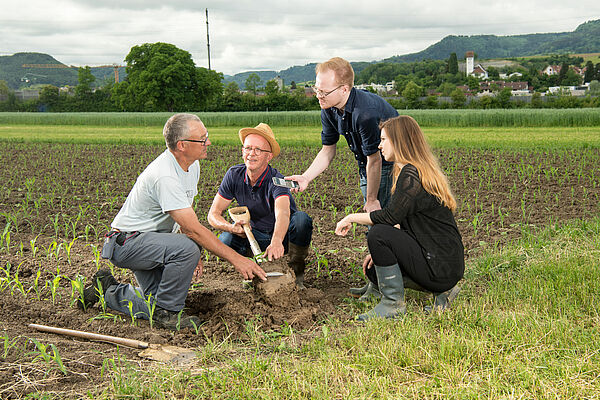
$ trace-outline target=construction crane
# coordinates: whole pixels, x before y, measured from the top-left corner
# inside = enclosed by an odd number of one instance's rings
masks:
[[[25,68],[80,68],[77,66],[68,66],[64,64],[23,64],[22,67]],[[112,65],[90,66],[92,68],[114,68],[115,83],[119,83],[119,75],[118,68],[125,67],[121,65],[113,64]]]

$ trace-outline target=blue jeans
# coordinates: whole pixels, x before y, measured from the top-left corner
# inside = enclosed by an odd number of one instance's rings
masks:
[[[297,211],[291,215],[288,230],[283,242],[286,253],[288,250],[288,243],[290,242],[298,246],[303,247],[309,246],[312,236],[313,225],[311,217],[301,211]],[[219,235],[219,240],[240,254],[247,255],[250,250],[250,245],[248,239],[228,232],[224,232]],[[264,251],[270,244],[273,232],[264,232],[253,228],[252,232],[262,251]]]
[[[393,175],[392,177],[393,164],[388,165],[382,165],[381,175],[381,179],[378,193],[377,198],[379,201],[382,208],[386,206],[389,200],[390,196],[390,191],[393,184]],[[366,167],[359,167],[360,185],[360,189],[362,193],[364,201],[366,204],[367,181]]]

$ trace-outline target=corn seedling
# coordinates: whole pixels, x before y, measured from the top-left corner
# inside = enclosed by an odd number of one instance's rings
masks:
[[[4,276],[0,277],[0,292],[4,291],[6,288],[10,287],[11,281],[10,276],[11,262],[7,261],[4,268],[0,267],[0,271],[4,273]]]
[[[52,280],[46,283],[46,286],[49,287],[51,294],[52,301],[53,305],[56,305],[57,297],[59,297],[58,289],[60,284],[60,281],[62,278],[60,274],[61,273],[57,273]]]
[[[55,242],[54,241],[55,245],[53,248],[53,255],[58,262],[59,258],[60,251],[63,245],[63,243],[58,244]]]
[[[191,321],[190,321],[192,325],[196,335],[200,334],[199,333],[200,328],[202,324],[198,325],[196,325],[196,324],[193,320]]]
[[[28,292],[32,290],[36,293],[36,297],[39,301],[41,298],[41,293],[39,285],[39,280],[41,276],[41,271],[42,270],[38,269],[35,276],[32,286],[29,288]]]
[[[21,262],[17,267],[12,282],[11,294],[14,294],[13,293],[15,289],[19,291],[23,296],[24,298],[28,294],[19,278],[19,272],[21,265],[25,262]]]
[[[4,332],[4,333],[0,338],[2,341],[3,345],[2,358],[5,359],[7,358],[8,354],[12,348],[16,348],[16,344],[19,337],[16,337],[11,340],[9,337],[7,332]]]
[[[321,276],[322,272],[322,268],[327,269],[329,264],[329,260],[327,259],[325,254],[323,254],[319,253],[316,247],[311,245],[312,248],[315,253],[316,261],[317,259],[316,268],[316,277],[318,278]]]
[[[47,364],[50,368],[50,370],[53,369],[52,362],[56,363],[60,372],[67,376],[67,370],[63,363],[57,348],[54,344],[45,345],[34,338],[29,338],[35,345],[37,350],[28,354],[31,355],[36,355],[31,362],[35,362],[41,360]],[[49,353],[49,350],[52,350],[52,354]]]
[[[8,235],[9,240],[10,242],[10,223],[11,222],[7,223],[0,237],[0,250],[4,249],[4,248],[6,244],[6,239]],[[0,213],[0,215],[7,215],[4,213]],[[7,253],[9,252],[9,248],[7,246]]]
[[[77,274],[75,278],[71,280],[71,298],[69,306],[73,306],[77,301],[80,301],[85,311],[86,306],[84,299],[84,290],[86,282],[86,277]]]
[[[153,298],[152,293],[150,293],[145,297],[136,287],[135,292],[138,297],[143,300],[146,305],[148,312],[148,317],[151,330],[153,327],[153,317],[155,310],[156,305],[156,301]]]
[[[29,241],[30,243],[30,247],[32,254],[33,258],[35,258],[38,250],[38,248],[36,245],[36,243],[38,236],[35,237]]]
[[[7,231],[4,236],[4,243],[6,248],[6,252],[9,253],[10,253],[10,246],[11,242],[10,235],[10,231]]]
[[[17,256],[19,256],[23,257],[24,255],[24,247],[23,242],[19,242],[19,247],[16,253]]]
[[[73,245],[77,239],[78,238],[74,238],[67,244],[65,244],[65,251],[67,255],[67,260],[69,265],[71,265],[71,250]]]
[[[89,244],[90,248],[91,247],[94,258],[93,260],[96,267],[96,271],[100,269],[101,255],[101,251],[96,244]]]
[[[131,325],[134,326],[135,326],[136,316],[133,310],[133,306],[134,306],[133,302],[129,300],[124,300],[122,301],[127,301],[127,306],[131,320]]]

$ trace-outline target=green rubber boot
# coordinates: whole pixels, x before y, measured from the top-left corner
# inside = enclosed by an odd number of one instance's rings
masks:
[[[369,301],[373,299],[380,299],[382,296],[380,291],[379,286],[369,281],[367,285],[367,289],[363,295],[358,298],[358,301],[364,302]]]
[[[368,281],[363,287],[359,288],[350,288],[348,292],[349,296],[357,299],[362,302],[368,301],[372,299],[381,299],[381,294],[379,290],[379,287],[370,281]]]
[[[442,312],[450,308],[450,306],[453,301],[458,295],[461,289],[459,285],[455,285],[454,287],[444,292],[440,293],[433,293],[434,297],[434,303],[433,307],[427,305],[424,309],[425,313],[436,312]]]
[[[366,321],[370,319],[378,317],[383,318],[394,318],[403,316],[406,312],[406,307],[404,299],[404,284],[402,274],[398,264],[388,266],[375,266],[377,274],[379,287],[382,297],[380,303],[367,313],[361,314],[355,318],[359,321]]]
[[[363,287],[357,288],[349,288],[348,293],[349,296],[355,298],[359,298],[366,293],[369,287],[370,282],[367,282]]]

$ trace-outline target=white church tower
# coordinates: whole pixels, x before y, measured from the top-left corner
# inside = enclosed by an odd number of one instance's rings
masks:
[[[474,53],[473,51],[469,51],[465,53],[466,69],[466,75],[468,76],[472,74],[474,69]]]

